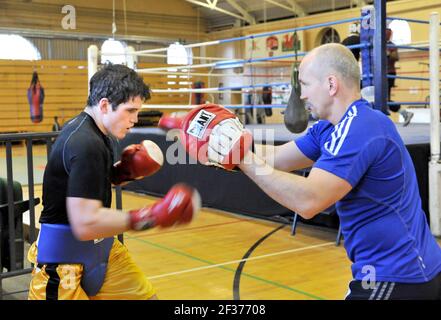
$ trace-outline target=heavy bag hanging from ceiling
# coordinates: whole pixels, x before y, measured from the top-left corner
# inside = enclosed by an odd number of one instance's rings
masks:
[[[301,91],[299,80],[299,74],[297,58],[297,53],[299,41],[296,32],[294,35],[294,42],[295,58],[296,60],[293,65],[292,72],[291,80],[292,88],[290,96],[288,102],[287,107],[284,113],[284,123],[286,127],[290,132],[295,133],[301,133],[307,128],[309,115],[305,108],[304,101],[300,99]]]
[[[34,70],[30,86],[27,91],[27,95],[30,108],[30,115],[32,123],[40,123],[43,119],[43,110],[44,94],[44,90],[40,83],[37,72]]]

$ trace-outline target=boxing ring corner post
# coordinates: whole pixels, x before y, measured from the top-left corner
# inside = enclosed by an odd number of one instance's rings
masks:
[[[386,1],[380,0],[374,0],[375,23],[375,28],[377,32],[374,32],[373,40],[375,44],[374,47],[374,57],[374,84],[382,84],[380,85],[374,85],[374,105],[375,109],[385,112],[387,108],[386,83],[386,45],[385,31],[386,27]]]
[[[439,14],[433,11],[430,16],[430,30],[429,34],[430,48],[429,52],[430,66],[430,106],[431,112],[430,133],[430,145],[431,155],[429,163],[429,199],[430,225],[431,231],[434,236],[441,237],[441,173],[440,150],[440,123],[439,90]]]

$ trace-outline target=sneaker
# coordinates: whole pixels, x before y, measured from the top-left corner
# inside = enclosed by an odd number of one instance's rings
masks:
[[[414,114],[413,112],[407,112],[403,114],[404,118],[403,128],[404,127],[405,127],[410,124],[412,117],[413,119]]]

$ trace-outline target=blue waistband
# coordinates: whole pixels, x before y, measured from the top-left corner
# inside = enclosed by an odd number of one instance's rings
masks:
[[[97,294],[103,284],[110,252],[113,244],[114,238],[106,238],[98,240],[80,241],[75,238],[69,225],[55,224],[41,224],[41,228],[37,245],[38,249],[37,258],[37,263],[42,264],[54,263],[61,264],[82,264],[84,270],[82,278],[82,287],[90,297]]]

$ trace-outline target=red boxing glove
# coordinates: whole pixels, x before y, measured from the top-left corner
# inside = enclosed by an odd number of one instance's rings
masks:
[[[159,121],[157,126],[165,130],[169,130],[177,128],[179,128],[183,125],[182,124],[183,117],[167,116],[162,116]]]
[[[219,105],[213,104],[206,104],[193,109],[184,118],[175,118],[168,116],[164,116],[160,121],[158,125],[162,128],[168,130],[175,128],[181,129],[180,140],[187,152],[201,163],[207,165],[214,165],[227,170],[231,170],[238,165],[252,145],[252,136],[250,132],[245,130],[243,126],[235,115],[227,109]]]
[[[201,204],[200,196],[197,190],[185,184],[177,184],[171,188],[164,198],[160,200],[151,206],[142,208],[143,209],[129,211],[130,219],[130,227],[134,230],[145,230],[157,226],[165,228],[180,224],[186,224],[192,221],[192,220],[200,210]]]
[[[162,166],[164,161],[162,152],[158,145],[152,141],[148,140],[144,140],[139,144],[133,144],[128,146],[123,150],[120,161],[115,164],[112,171],[112,176],[111,180],[113,184],[118,185],[122,183],[149,176],[157,172]]]

